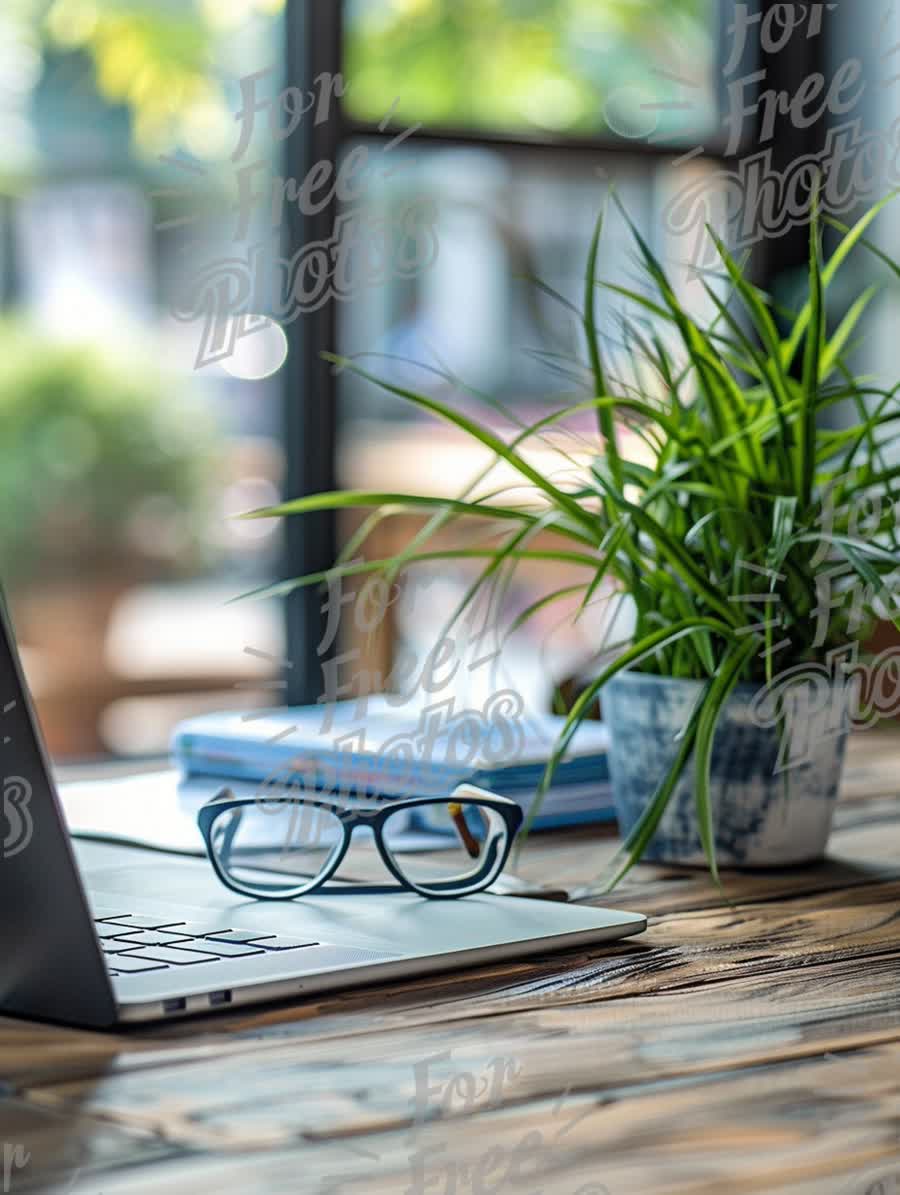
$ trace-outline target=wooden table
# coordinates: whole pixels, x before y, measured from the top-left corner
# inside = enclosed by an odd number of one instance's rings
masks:
[[[592,1195],[659,1192],[893,1195],[900,1185],[900,755],[897,733],[870,731],[853,742],[829,861],[796,871],[726,876],[727,905],[703,874],[644,866],[607,903],[646,911],[651,923],[644,937],[616,945],[282,1006],[112,1035],[0,1019],[3,1090],[0,1137],[10,1190],[198,1193],[313,1192]],[[523,872],[572,884],[590,882],[615,845],[592,831],[533,838],[523,860]]]

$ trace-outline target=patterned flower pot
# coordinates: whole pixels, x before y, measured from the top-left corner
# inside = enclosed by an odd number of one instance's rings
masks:
[[[800,684],[770,692],[754,684],[738,685],[721,714],[713,745],[711,765],[711,792],[718,863],[725,866],[778,867],[820,859],[827,844],[842,771],[848,727],[846,686]],[[634,826],[666,774],[678,750],[677,736],[685,729],[703,683],[627,672],[619,674],[602,690],[603,715],[611,734],[610,770],[620,830],[624,838]],[[651,860],[690,865],[706,865],[696,819],[694,765],[690,759],[643,857]]]

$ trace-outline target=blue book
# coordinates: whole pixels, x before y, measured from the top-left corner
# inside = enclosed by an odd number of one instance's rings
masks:
[[[411,796],[444,796],[466,781],[516,800],[527,813],[565,719],[551,715],[490,721],[476,711],[454,712],[452,699],[425,708],[401,703],[399,698],[378,696],[323,705],[202,715],[182,722],[175,730],[171,750],[184,776],[211,776],[282,788],[289,784],[304,792],[383,799]],[[607,755],[608,731],[599,722],[586,722],[578,729],[545,797],[534,828],[613,820]]]

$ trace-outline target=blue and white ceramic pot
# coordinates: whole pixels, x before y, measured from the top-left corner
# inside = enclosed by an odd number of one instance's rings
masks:
[[[747,684],[738,686],[721,713],[711,755],[711,788],[717,859],[723,866],[780,867],[820,859],[828,841],[843,765],[848,727],[846,691],[836,686],[799,684],[786,693]],[[686,726],[703,683],[623,671],[603,689],[603,716],[611,734],[610,767],[615,805],[623,839],[634,826],[667,773],[678,749],[677,738]],[[706,865],[695,810],[694,765],[690,759],[643,857],[651,860],[689,865]]]

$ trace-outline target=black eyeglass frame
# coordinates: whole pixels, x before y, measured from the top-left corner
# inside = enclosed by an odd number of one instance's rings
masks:
[[[454,899],[485,890],[501,874],[510,854],[515,837],[525,817],[518,804],[510,799],[464,783],[458,786],[449,796],[410,798],[369,805],[359,802],[350,807],[318,798],[292,795],[269,795],[238,798],[226,788],[199,809],[197,819],[210,862],[223,885],[237,894],[264,900],[288,900],[319,893],[338,870],[348,851],[353,831],[359,826],[370,826],[381,859],[401,888],[432,899]],[[224,810],[263,805],[283,804],[302,805],[327,811],[337,817],[343,828],[343,841],[328,864],[312,883],[291,889],[285,888],[276,893],[267,893],[264,885],[241,886],[226,873],[212,844],[212,826]],[[423,886],[409,879],[398,869],[383,838],[383,828],[388,818],[401,810],[433,805],[447,805],[456,802],[487,807],[500,815],[506,825],[506,840],[499,863],[493,862],[485,877],[466,886],[456,881],[436,881],[434,885]],[[381,894],[397,891],[395,885],[334,885],[333,890],[344,893]]]

